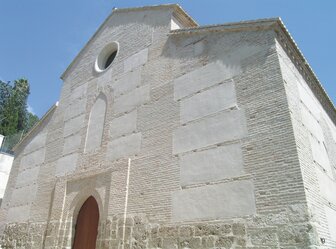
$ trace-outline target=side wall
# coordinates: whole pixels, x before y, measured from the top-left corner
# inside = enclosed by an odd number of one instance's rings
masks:
[[[302,170],[306,194],[309,207],[309,212],[314,225],[317,229],[320,238],[324,238],[326,241],[325,245],[328,249],[336,247],[336,151],[336,128],[335,124],[330,118],[309,87],[301,73],[297,69],[281,46],[277,43],[277,49],[279,52],[279,58],[289,103],[298,153]]]

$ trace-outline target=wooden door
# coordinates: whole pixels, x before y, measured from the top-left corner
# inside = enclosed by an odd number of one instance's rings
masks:
[[[99,214],[98,204],[94,198],[91,195],[85,202],[82,206],[79,212],[76,224],[74,242],[73,249],[96,249],[96,242],[98,230]]]

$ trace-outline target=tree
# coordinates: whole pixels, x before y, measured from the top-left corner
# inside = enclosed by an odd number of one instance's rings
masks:
[[[38,116],[35,116],[37,115],[30,113],[32,112],[28,112],[28,116],[27,120],[26,131],[28,132],[39,120]]]
[[[0,81],[0,134],[6,136],[13,135],[20,132],[26,133],[38,121],[38,117],[27,110],[27,100],[30,93],[30,89],[28,81],[22,78],[21,79],[15,80],[13,86],[8,82]]]

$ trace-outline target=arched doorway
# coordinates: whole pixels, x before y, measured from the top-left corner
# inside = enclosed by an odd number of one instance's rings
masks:
[[[96,242],[98,230],[99,216],[99,210],[98,205],[94,197],[90,196],[84,203],[81,208],[79,212],[76,224],[75,231],[75,235],[74,240],[73,249],[96,249]]]

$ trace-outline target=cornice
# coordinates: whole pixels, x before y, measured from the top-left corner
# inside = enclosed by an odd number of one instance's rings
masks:
[[[305,58],[303,54],[290,34],[281,19],[279,18],[274,28],[275,34],[276,32],[277,39],[280,44],[284,49],[289,57],[308,85],[325,110],[328,114],[331,120],[336,124],[336,109],[333,103],[316,75],[313,71],[307,60]]]

